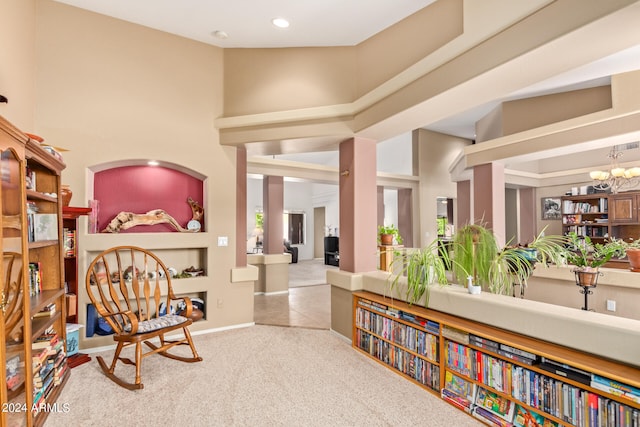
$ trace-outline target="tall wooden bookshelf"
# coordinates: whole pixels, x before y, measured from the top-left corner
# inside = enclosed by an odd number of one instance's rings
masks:
[[[3,265],[0,273],[3,281],[2,309],[0,316],[3,343],[0,363],[6,369],[0,369],[0,386],[3,408],[0,418],[3,426],[42,426],[57,397],[69,377],[65,354],[66,322],[65,293],[63,283],[64,268],[62,246],[62,210],[59,202],[60,188],[60,175],[65,166],[63,162],[0,116],[0,140],[2,180],[1,192]],[[46,334],[57,337],[51,339],[51,354],[31,347]],[[34,359],[42,355],[37,364]]]
[[[368,292],[355,292],[353,298],[353,347],[433,394],[490,425],[522,427],[530,425],[614,427],[640,425],[640,372],[638,367],[603,359],[586,353],[474,322],[444,313],[415,306]]]

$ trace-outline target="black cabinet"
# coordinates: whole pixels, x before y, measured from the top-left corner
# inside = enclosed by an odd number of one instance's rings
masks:
[[[327,236],[324,238],[324,242],[325,264],[328,265],[339,266],[339,238],[335,236]]]

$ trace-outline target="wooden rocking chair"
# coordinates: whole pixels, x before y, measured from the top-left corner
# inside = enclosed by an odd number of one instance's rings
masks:
[[[188,297],[177,298],[172,290],[170,273],[162,261],[152,252],[133,246],[118,246],[100,253],[89,265],[86,278],[86,288],[90,299],[99,315],[103,317],[114,332],[113,338],[117,344],[111,365],[107,365],[100,355],[97,359],[106,376],[121,386],[131,390],[144,388],[141,379],[141,365],[143,358],[156,353],[172,359],[188,362],[195,362],[203,360],[197,353],[188,328],[191,324],[192,303]],[[129,383],[116,376],[114,372],[118,361],[135,366],[135,383]],[[189,345],[194,357],[185,357],[174,354],[167,351],[178,345]],[[135,361],[120,356],[122,349],[135,344]],[[184,300],[184,311],[180,314],[171,314],[172,302]],[[177,340],[166,340],[164,334],[182,329],[184,337]],[[152,350],[143,354],[143,342]],[[160,341],[158,346],[149,340],[157,337]]]

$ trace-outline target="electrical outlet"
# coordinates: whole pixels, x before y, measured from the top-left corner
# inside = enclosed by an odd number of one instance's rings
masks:
[[[219,308],[223,308],[223,299],[218,298],[217,301],[217,307]]]
[[[226,236],[218,236],[218,246],[220,247],[224,246],[228,246],[228,237]]]
[[[616,301],[614,300],[608,300],[606,301],[607,309],[608,311],[615,312],[616,310]]]

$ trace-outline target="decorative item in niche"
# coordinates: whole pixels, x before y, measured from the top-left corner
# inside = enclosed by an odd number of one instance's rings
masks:
[[[204,210],[202,206],[201,206],[194,200],[190,197],[188,197],[187,201],[190,206],[192,210],[192,218],[187,224],[187,229],[190,231],[194,231],[196,232],[201,230],[202,225],[202,221],[204,214]]]
[[[179,232],[198,232],[201,228],[201,223],[204,213],[204,209],[194,200],[189,196],[187,201],[192,210],[192,218],[188,223],[186,228],[182,227],[174,218],[165,211],[161,209],[157,209],[149,211],[143,214],[139,214],[123,211],[119,213],[111,220],[109,224],[102,232],[115,233],[140,225],[145,225],[168,224],[175,228]]]
[[[542,198],[541,209],[542,207],[542,220],[556,220],[561,218],[561,212],[560,208],[561,204],[561,198]]]

